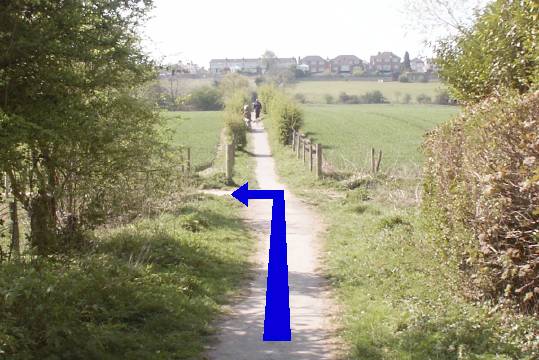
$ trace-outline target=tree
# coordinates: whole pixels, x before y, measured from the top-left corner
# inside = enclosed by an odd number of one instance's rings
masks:
[[[408,51],[406,51],[404,56],[403,67],[403,72],[409,72],[413,69],[411,69],[410,57]]]
[[[150,0],[115,0],[62,1],[48,0],[14,0],[0,3],[0,155],[0,168],[9,178],[14,196],[30,215],[31,243],[40,254],[47,254],[59,247],[58,236],[93,226],[113,212],[113,207],[129,190],[129,180],[150,163],[159,141],[157,130],[158,117],[151,107],[137,97],[135,90],[142,84],[154,77],[153,67],[140,50],[137,28],[145,18],[152,5]]]
[[[222,96],[219,90],[213,87],[208,86],[204,86],[197,89],[190,95],[189,99],[188,104],[192,106],[194,109],[202,111],[221,110],[223,107],[223,101]]]
[[[539,3],[535,0],[512,1],[508,0],[498,0],[488,5],[483,13],[479,15],[475,23],[470,29],[457,36],[451,37],[440,42],[436,48],[437,60],[440,76],[448,82],[451,93],[455,98],[464,102],[477,102],[493,94],[498,94],[508,90],[512,90],[522,94],[528,91],[539,83]]]
[[[262,56],[262,61],[264,68],[265,71],[268,71],[272,69],[275,63],[277,58],[276,54],[272,51],[268,50],[266,50]]]
[[[429,42],[436,40],[449,34],[453,35],[466,33],[475,20],[477,12],[484,6],[486,0],[405,0],[404,10],[407,14],[408,26],[426,35]]]
[[[222,96],[226,99],[234,95],[239,91],[246,93],[250,86],[248,78],[239,74],[235,73],[229,73],[223,77],[219,84],[219,89],[221,92]]]

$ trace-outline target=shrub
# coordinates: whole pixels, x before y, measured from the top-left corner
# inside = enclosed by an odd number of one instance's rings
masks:
[[[273,99],[270,106],[271,111],[270,116],[272,121],[272,125],[275,129],[280,143],[285,144],[289,143],[292,131],[300,128],[303,123],[303,112],[300,108],[297,103],[288,97],[283,92],[279,92]]]
[[[204,86],[197,89],[191,94],[188,101],[188,105],[194,110],[204,111],[219,110],[223,109],[223,101],[222,96],[219,90],[213,87],[208,86]]]
[[[225,135],[229,143],[234,143],[241,148],[245,146],[247,141],[246,136],[246,127],[243,118],[243,108],[245,104],[249,104],[249,97],[247,92],[240,90],[229,96],[225,103],[224,119],[225,125]]]
[[[432,101],[431,97],[425,94],[421,94],[416,97],[416,99],[417,103],[422,104],[430,104]]]
[[[356,77],[360,77],[364,75],[365,72],[363,68],[359,67],[355,67],[352,72],[352,75]]]
[[[500,89],[513,89],[522,94],[534,88],[539,81],[539,68],[538,64],[539,54],[539,2],[535,0],[524,0],[518,1],[498,0],[491,2],[477,18],[475,23],[469,31],[462,32],[460,36],[450,38],[439,43],[436,50],[440,76],[447,81],[451,94],[457,99],[463,102],[477,102],[493,94],[500,93]]]
[[[411,103],[412,97],[409,93],[405,94],[403,98],[403,102],[404,104],[408,104]]]
[[[377,90],[369,92],[368,92],[362,96],[362,102],[369,104],[382,104],[387,102],[381,91]]]
[[[298,93],[294,95],[294,99],[299,103],[303,104],[306,103],[306,99],[305,95],[301,93]]]
[[[347,104],[350,98],[350,97],[346,92],[341,92],[338,97],[340,103]]]
[[[258,91],[259,98],[262,104],[262,110],[266,115],[269,111],[269,107],[272,102],[273,99],[276,95],[279,90],[272,84],[268,84],[261,86]]]
[[[539,240],[539,122],[539,92],[532,94],[501,99],[493,98],[466,110],[463,116],[441,126],[430,134],[425,144],[425,151],[428,160],[425,167],[425,176],[423,212],[435,231],[435,246],[454,263],[458,263],[475,295],[485,299],[494,299],[502,303],[514,300],[522,310],[537,314],[539,307],[539,266],[536,247]]]
[[[289,142],[292,130],[296,130],[300,128],[303,122],[303,112],[295,101],[286,95],[283,91],[272,85],[267,85],[263,87],[259,91],[262,103],[268,114],[270,119],[270,124],[275,130],[278,135],[279,142],[286,144]]]
[[[326,94],[324,95],[324,99],[326,103],[327,104],[333,104],[335,100],[333,96],[330,94]]]
[[[451,99],[448,91],[447,90],[438,91],[435,97],[434,103],[440,105],[447,105],[451,104]]]
[[[399,77],[399,82],[404,83],[409,83],[410,81],[410,80],[407,74],[401,74]]]

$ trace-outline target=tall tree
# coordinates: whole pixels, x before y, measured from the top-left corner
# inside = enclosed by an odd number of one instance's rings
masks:
[[[120,182],[148,162],[157,143],[156,114],[134,95],[134,89],[153,77],[152,65],[141,51],[137,31],[152,5],[151,0],[13,0],[0,2],[0,149],[0,170],[8,174],[14,195],[30,215],[31,243],[42,254],[52,251],[58,246],[58,235],[83,224],[90,226],[106,214],[113,199],[127,189]]]
[[[404,72],[408,72],[411,71],[411,67],[410,58],[408,51],[406,51],[404,57],[403,66],[403,70]]]
[[[262,56],[262,61],[264,68],[264,70],[269,71],[272,69],[275,63],[277,58],[276,54],[272,51],[270,50],[266,50]]]
[[[524,93],[535,87],[539,84],[539,2],[535,0],[512,1],[508,0],[496,0],[488,6],[478,17],[474,25],[467,31],[459,35],[441,41],[436,48],[440,76],[447,81],[453,96],[464,102],[477,102],[493,94],[498,94],[508,89]]]

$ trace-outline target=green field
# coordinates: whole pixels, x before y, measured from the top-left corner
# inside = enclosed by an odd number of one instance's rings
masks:
[[[438,82],[420,83],[381,82],[371,81],[303,81],[292,86],[287,90],[294,95],[299,93],[304,95],[308,103],[326,103],[325,98],[325,94],[331,94],[336,100],[341,92],[345,92],[349,95],[362,95],[370,91],[378,90],[382,92],[385,98],[394,103],[402,102],[405,95],[410,94],[412,98],[412,103],[416,103],[416,97],[421,94],[425,94],[429,96],[433,99],[438,91],[444,88],[443,84]]]
[[[458,113],[459,108],[446,106],[408,105],[318,105],[316,106],[305,106],[305,124],[303,130],[307,135],[323,145],[326,160],[335,168],[341,170],[352,170],[368,167],[370,163],[370,152],[372,147],[383,150],[382,170],[393,169],[413,166],[417,167],[422,159],[419,147],[422,142],[425,132]]]
[[[205,112],[164,112],[162,115],[166,117],[168,125],[174,131],[173,140],[174,144],[191,147],[192,163],[195,168],[200,168],[209,166],[215,158],[220,140],[220,135],[223,125],[222,113],[218,111],[207,111]]]

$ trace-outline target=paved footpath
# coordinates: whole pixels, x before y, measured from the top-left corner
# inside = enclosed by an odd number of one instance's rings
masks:
[[[269,242],[269,233],[271,214],[271,201],[261,200],[253,200],[249,202],[249,208],[244,211],[244,219],[258,235],[259,243],[255,259],[256,265],[254,278],[248,286],[247,294],[232,306],[230,315],[218,324],[219,330],[215,345],[206,353],[210,360],[301,360],[335,359],[331,319],[331,303],[328,297],[327,283],[318,271],[320,247],[317,237],[323,230],[319,215],[289,192],[285,190],[290,298],[292,343],[268,343],[262,341]],[[256,159],[256,178],[261,189],[286,189],[283,184],[278,182],[274,162],[266,133],[261,124],[253,124],[253,131],[250,135],[253,146],[253,155]]]

